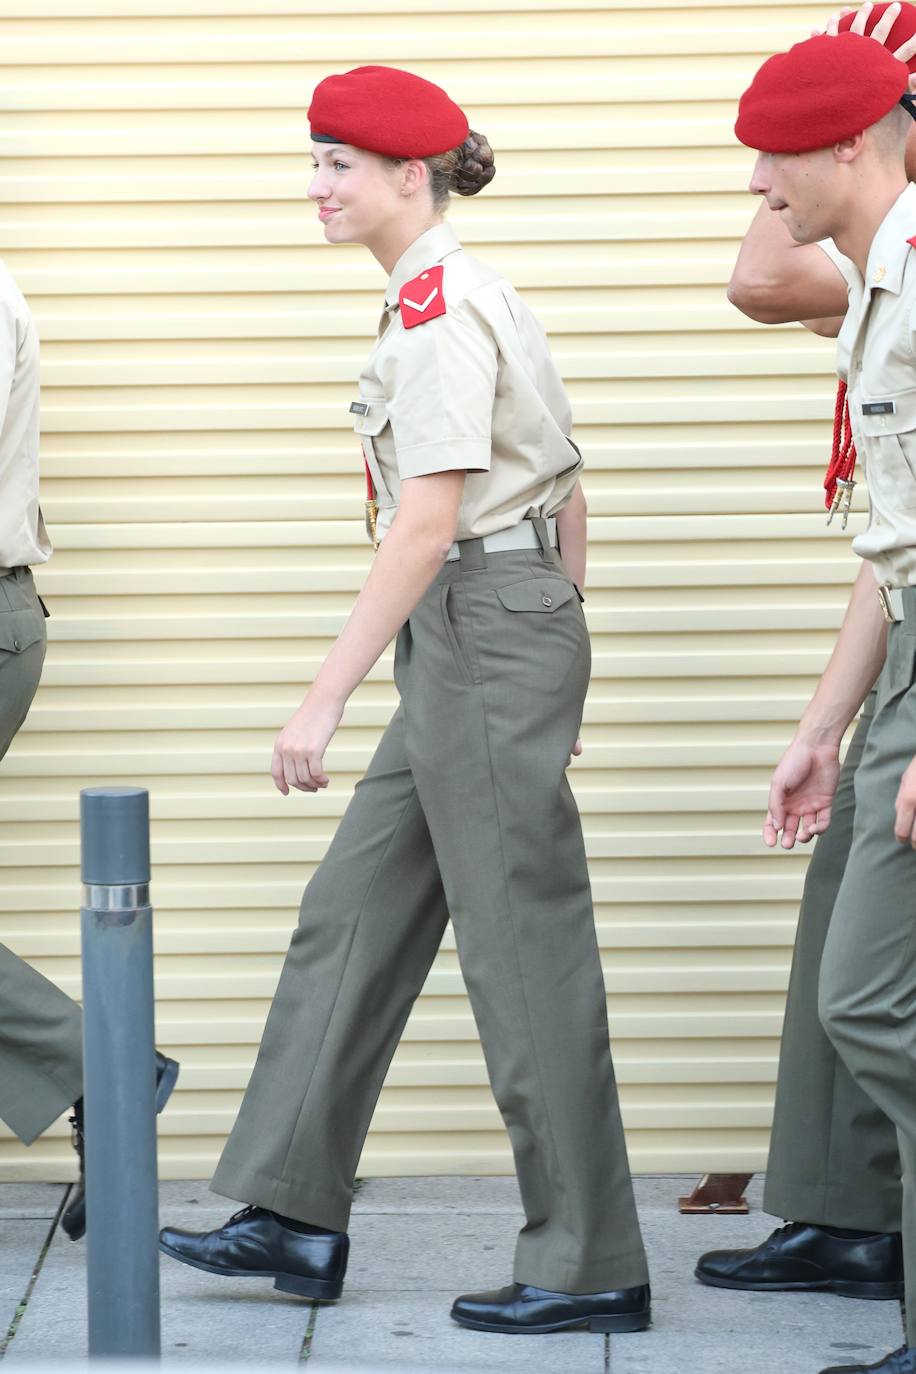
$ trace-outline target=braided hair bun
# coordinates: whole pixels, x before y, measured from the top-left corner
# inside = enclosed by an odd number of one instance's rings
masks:
[[[495,160],[493,152],[485,136],[471,130],[464,142],[455,152],[456,163],[450,177],[449,188],[462,196],[470,196],[476,194],[492,181],[495,174]]]

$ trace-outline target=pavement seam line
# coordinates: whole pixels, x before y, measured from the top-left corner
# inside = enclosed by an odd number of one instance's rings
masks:
[[[15,1337],[27,1308],[52,1242],[61,1216],[69,1199],[73,1185],[68,1185],[63,1194],[37,1259],[25,1291],[17,1306],[9,1327],[5,1335],[0,1341],[0,1362],[4,1359],[8,1349]]]
[[[311,1305],[311,1310],[307,1327],[302,1344],[299,1357],[299,1363],[303,1363],[307,1361],[310,1356],[313,1337],[317,1321],[317,1317],[319,1309],[319,1301],[314,1301]]]
[[[604,1374],[611,1374],[611,1337],[608,1333],[605,1337],[604,1362]]]

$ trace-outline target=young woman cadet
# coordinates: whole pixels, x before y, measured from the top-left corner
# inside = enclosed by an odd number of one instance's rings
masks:
[[[518,1238],[513,1284],[496,1292],[464,1295],[452,1307],[455,1320],[482,1330],[543,1332],[588,1322],[594,1331],[638,1330],[650,1324],[649,1292],[610,1055],[605,1000],[579,815],[565,774],[577,741],[590,669],[590,645],[577,591],[585,569],[585,507],[568,403],[539,324],[500,274],[469,257],[441,216],[450,188],[473,195],[493,177],[493,153],[441,88],[397,68],[365,67],[320,82],[309,110],[316,173],[309,188],[329,241],[366,244],[390,275],[376,346],[362,374],[353,412],[374,497],[369,516],[379,549],[351,616],[274,751],[273,776],[280,791],[326,787],[323,757],[349,697],[393,637],[400,704],[307,890],[251,1081],[214,1180],[214,1190],[249,1204],[216,1233],[162,1232],[165,1253],[210,1272],[273,1278],[278,1289],[324,1299],[341,1295],[352,1187],[365,1135],[391,1056],[451,917],[494,1093],[510,1134],[527,1221]]]

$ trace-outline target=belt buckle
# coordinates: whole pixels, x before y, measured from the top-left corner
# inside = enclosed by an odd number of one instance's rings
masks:
[[[893,613],[890,598],[890,594],[891,588],[889,584],[882,584],[877,589],[878,596],[886,622],[890,624],[896,623],[896,618]]]

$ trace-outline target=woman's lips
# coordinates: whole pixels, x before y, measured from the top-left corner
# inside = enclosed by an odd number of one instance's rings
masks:
[[[322,207],[319,211],[319,219],[325,221],[331,218],[335,214],[339,212],[339,207]]]

